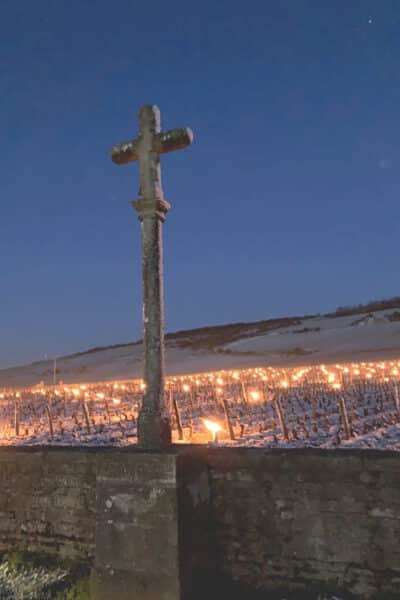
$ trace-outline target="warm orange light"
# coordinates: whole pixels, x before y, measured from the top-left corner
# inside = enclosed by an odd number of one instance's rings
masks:
[[[217,436],[218,432],[222,431],[223,429],[219,423],[203,418],[202,420],[206,428],[211,432],[212,436],[212,440],[214,443],[217,439]]]

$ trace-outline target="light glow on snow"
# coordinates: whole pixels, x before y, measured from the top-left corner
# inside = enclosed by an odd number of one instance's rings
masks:
[[[178,441],[177,418],[181,423],[184,443],[205,443],[209,441],[204,428],[213,436],[218,433],[218,443],[235,446],[290,447],[316,446],[326,448],[345,447],[362,447],[400,449],[400,402],[399,398],[400,360],[326,364],[288,368],[264,367],[207,372],[168,377],[166,381],[166,406],[174,407],[171,416],[174,440]],[[0,390],[0,444],[16,445],[33,444],[78,445],[127,445],[136,443],[137,421],[144,395],[145,383],[140,379],[132,379],[66,385],[62,383],[47,386],[40,382],[37,386],[21,388],[4,388]]]

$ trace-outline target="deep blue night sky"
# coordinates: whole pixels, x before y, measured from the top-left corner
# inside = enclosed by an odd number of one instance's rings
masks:
[[[399,209],[400,1],[341,0],[217,1],[90,1],[2,0],[0,18],[0,113],[1,153],[0,274],[0,367],[92,347],[128,341],[141,336],[140,226],[129,203],[138,193],[138,165],[114,166],[109,158],[110,145],[136,136],[136,111],[142,103],[156,103],[161,107],[163,128],[190,126],[196,135],[192,148],[162,158],[165,198],[173,205],[165,226],[166,327],[169,331],[205,325],[325,311],[347,304],[398,294]]]

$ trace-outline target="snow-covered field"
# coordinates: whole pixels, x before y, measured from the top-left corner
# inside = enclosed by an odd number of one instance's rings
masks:
[[[172,416],[174,442],[213,443],[235,446],[260,447],[316,447],[327,448],[348,447],[400,450],[400,402],[399,395],[400,361],[391,360],[374,363],[353,363],[292,368],[278,368],[270,367],[202,373],[167,378],[165,400]],[[37,386],[30,388],[0,390],[0,443],[18,445],[46,444],[69,445],[111,445],[122,446],[136,443],[136,425],[144,391],[144,385],[141,379],[76,385]],[[213,429],[218,429],[215,441]]]
[[[205,425],[204,418],[220,426],[217,443],[238,446],[283,447],[315,446],[325,448],[347,447],[400,449],[399,403],[400,312],[392,308],[368,314],[280,319],[249,324],[239,324],[181,332],[167,336],[167,361],[169,376],[167,383],[166,399],[173,417],[174,440],[196,443],[209,443],[212,435]],[[143,396],[141,343],[94,350],[58,359],[56,374],[50,361],[0,371],[0,444],[123,445],[136,443],[136,423]],[[55,374],[56,385],[51,385]]]

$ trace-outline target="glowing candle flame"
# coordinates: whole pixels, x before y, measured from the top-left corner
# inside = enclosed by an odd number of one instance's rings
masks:
[[[217,439],[217,436],[218,432],[222,431],[224,429],[216,422],[212,421],[208,419],[203,418],[202,420],[206,428],[211,432],[212,436],[212,440],[214,443]]]

